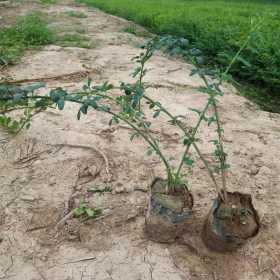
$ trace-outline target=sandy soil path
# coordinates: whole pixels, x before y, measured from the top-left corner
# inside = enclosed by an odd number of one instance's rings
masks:
[[[0,279],[31,280],[187,280],[280,280],[280,116],[258,110],[254,105],[236,94],[229,86],[220,104],[226,139],[226,149],[230,157],[231,171],[229,178],[229,189],[253,193],[255,205],[260,214],[262,226],[260,234],[239,251],[231,254],[218,254],[207,251],[200,239],[201,226],[215,196],[215,192],[202,165],[198,162],[190,179],[190,185],[195,198],[195,216],[194,225],[178,243],[170,245],[158,244],[147,240],[143,232],[144,215],[147,204],[147,189],[154,176],[163,174],[163,168],[156,157],[146,158],[143,152],[147,146],[140,140],[131,143],[129,139],[130,131],[121,125],[110,127],[106,116],[92,112],[80,121],[76,120],[76,106],[67,104],[65,112],[49,111],[37,116],[30,130],[24,132],[2,147],[0,166]],[[33,1],[25,1],[20,4],[12,3],[0,9],[0,14],[7,23],[12,22],[16,15],[25,14],[33,10],[39,10],[52,18],[52,26],[62,31],[83,28],[95,45],[94,49],[68,48],[49,46],[40,51],[27,54],[20,64],[6,69],[0,75],[18,80],[34,79],[46,81],[48,88],[60,86],[71,89],[80,88],[88,74],[97,83],[108,80],[116,84],[121,80],[128,81],[133,67],[131,58],[140,52],[136,45],[144,39],[121,31],[131,23],[109,15],[98,10],[75,4],[69,0],[55,5],[45,6]],[[191,66],[157,53],[147,66],[151,69],[145,81],[157,87],[149,89],[149,94],[158,99],[175,113],[185,115],[189,107],[202,107],[206,97],[197,92],[196,88],[201,82],[197,79],[189,76]],[[55,224],[78,203],[81,197],[85,197],[89,204],[103,208],[106,215],[103,219],[82,223],[70,218],[63,227],[56,229]],[[173,128],[165,126],[164,121],[158,120],[154,127],[165,148],[165,152],[176,157],[181,153],[177,131]],[[113,192],[101,195],[88,193],[89,187],[109,185]],[[109,158],[109,166],[112,177],[109,183],[102,156],[95,150],[84,147],[87,146],[100,150]],[[76,18],[65,15],[65,11],[78,11],[86,14],[88,18]],[[202,139],[203,153],[210,154],[211,145]],[[187,113],[188,121],[193,122],[197,116]],[[209,138],[209,131],[205,130],[200,136]]]

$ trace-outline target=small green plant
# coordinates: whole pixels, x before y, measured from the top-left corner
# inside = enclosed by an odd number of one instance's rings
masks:
[[[64,12],[69,16],[79,18],[87,18],[87,15],[86,14],[82,12],[72,11],[66,11],[68,12]]]
[[[94,219],[101,215],[102,214],[102,210],[98,208],[94,208],[87,206],[87,205],[82,198],[79,205],[79,207],[75,208],[74,211],[74,216],[77,218],[81,218],[79,217],[85,218]]]

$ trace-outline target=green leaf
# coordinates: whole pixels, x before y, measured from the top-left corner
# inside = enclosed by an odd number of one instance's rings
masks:
[[[230,164],[224,164],[223,169],[226,170],[230,168],[231,167]]]
[[[77,119],[80,120],[81,116],[81,111],[79,110],[77,114]]]
[[[90,217],[92,217],[90,218],[95,217],[95,213],[93,209],[89,208],[86,208],[85,211],[89,218]]]
[[[64,98],[67,94],[67,92],[61,88],[57,88],[52,90],[51,90],[50,94],[50,98],[55,102],[57,103],[59,99]]]
[[[92,79],[89,77],[87,81],[87,86],[90,87],[92,82]]]
[[[87,114],[88,110],[88,105],[87,104],[83,104],[80,109],[80,110],[83,114]]]
[[[141,67],[137,67],[132,74],[133,79],[134,78],[140,73],[141,69]]]
[[[92,108],[97,109],[98,107],[98,105],[96,101],[97,100],[91,99],[87,101],[88,103],[88,105],[85,106],[87,106],[90,105]]]
[[[241,62],[246,66],[250,68],[252,65],[246,60],[240,56],[239,57],[238,55],[237,60]]]
[[[186,156],[185,156],[183,160],[184,163],[189,166],[192,166],[194,162],[192,159]]]
[[[109,120],[109,125],[111,125],[115,123],[118,124],[119,123],[119,119],[115,116],[114,115],[110,121]]]
[[[79,207],[80,208],[75,208],[74,211],[74,215],[77,217],[79,217],[83,215],[84,213],[85,215],[85,210],[83,208]]]
[[[57,105],[59,110],[63,110],[64,109],[65,101],[63,99],[59,99],[57,102]]]
[[[157,118],[160,114],[161,112],[160,108],[158,111],[157,109],[153,115],[153,118]]]

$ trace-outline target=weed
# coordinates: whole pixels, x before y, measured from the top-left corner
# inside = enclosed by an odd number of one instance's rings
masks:
[[[64,13],[67,14],[69,16],[79,18],[87,18],[87,15],[85,13],[74,11],[68,11]]]
[[[95,219],[96,218],[102,214],[102,210],[98,208],[94,208],[87,206],[87,205],[82,198],[79,205],[79,207],[75,208],[74,211],[74,216],[78,218],[82,217],[91,219]]]
[[[63,35],[57,36],[56,40],[55,41],[56,44],[63,47],[70,47],[87,48],[93,48],[93,44],[89,38],[85,36],[78,34],[65,34]]]
[[[49,29],[46,24],[41,18],[40,15],[34,13],[29,15],[28,15],[21,18],[17,21],[16,25],[8,28],[0,29],[0,35],[1,39],[0,44],[0,64],[4,65],[7,64],[11,64],[17,62],[21,57],[26,49],[36,48],[44,45],[52,43],[54,39],[53,33]]]

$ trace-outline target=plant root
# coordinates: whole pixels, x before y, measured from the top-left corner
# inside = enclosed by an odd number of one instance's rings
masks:
[[[62,148],[64,147],[77,148],[91,150],[100,155],[100,156],[103,160],[105,165],[105,170],[108,178],[107,181],[110,182],[112,178],[112,173],[110,171],[109,161],[107,157],[104,152],[93,147],[85,145],[67,144],[55,144],[51,146],[54,146]]]

